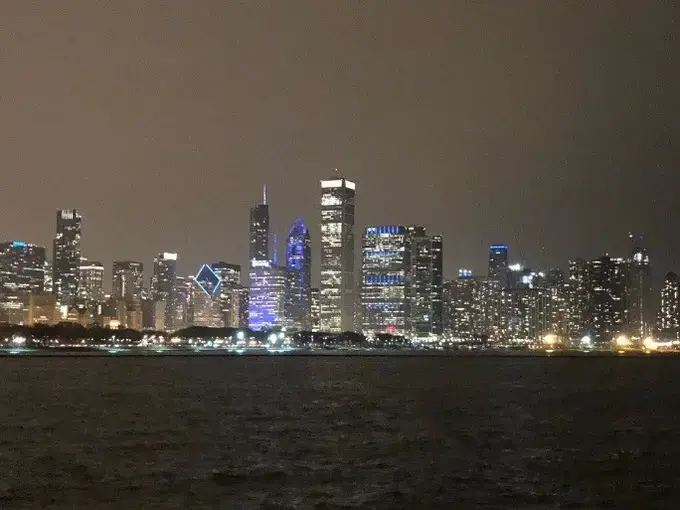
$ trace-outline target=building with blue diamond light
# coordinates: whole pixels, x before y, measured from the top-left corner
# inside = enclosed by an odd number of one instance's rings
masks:
[[[217,327],[223,327],[221,292],[222,281],[209,264],[203,264],[196,275],[194,275],[191,295],[192,317],[192,323],[194,326]]]

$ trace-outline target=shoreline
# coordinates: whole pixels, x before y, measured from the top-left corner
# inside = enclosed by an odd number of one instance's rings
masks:
[[[14,349],[4,349],[0,350],[0,358],[51,357],[196,357],[223,357],[227,358],[250,357],[315,357],[319,358],[348,357],[365,357],[380,358],[384,357],[439,358],[443,357],[484,358],[643,358],[675,357],[680,355],[680,351],[644,351],[640,350],[612,351],[601,350],[595,351],[558,350],[551,351],[533,350],[509,350],[501,349],[437,351],[419,350],[354,350],[332,349],[325,350],[295,349],[284,350],[248,349],[239,350],[229,349],[150,349],[128,348],[100,348]]]

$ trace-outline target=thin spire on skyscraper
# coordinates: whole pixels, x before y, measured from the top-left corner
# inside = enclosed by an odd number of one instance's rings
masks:
[[[267,186],[265,183],[263,186],[263,205],[266,205],[267,203]]]

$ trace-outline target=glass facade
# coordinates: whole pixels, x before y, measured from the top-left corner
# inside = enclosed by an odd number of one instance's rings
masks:
[[[321,237],[320,318],[321,330],[331,332],[353,331],[355,327],[354,321],[355,309],[354,227],[355,223],[355,184],[347,179],[339,177],[321,181]]]
[[[362,240],[362,275],[361,302],[362,332],[367,335],[386,333],[401,335],[409,335],[409,311],[407,297],[408,256],[407,249],[408,232],[406,227],[398,225],[368,226],[364,232]]]
[[[665,277],[661,294],[661,304],[659,318],[659,327],[661,335],[666,339],[677,339],[680,332],[680,278],[676,273],[670,272]]]
[[[104,301],[104,278],[105,270],[103,264],[99,262],[82,259],[79,271],[79,285],[78,290],[79,298],[87,303],[96,303]]]
[[[143,278],[144,272],[143,263],[135,261],[114,261],[112,268],[112,298],[116,300],[141,300],[143,296],[144,286]]]
[[[288,279],[289,285],[286,298],[286,318],[287,326],[294,330],[311,330],[311,239],[307,228],[301,218],[297,218],[290,228],[286,243],[286,266],[288,270]]]
[[[45,291],[45,280],[46,252],[45,247],[31,244],[23,241],[0,242],[0,293],[41,293]]]
[[[54,241],[53,260],[53,291],[56,295],[59,303],[64,304],[72,304],[78,296],[78,286],[80,278],[82,219],[81,213],[74,209],[57,211],[56,236]]]
[[[255,330],[264,330],[286,326],[285,313],[286,290],[288,286],[288,273],[287,268],[268,264],[264,264],[252,268],[250,272],[249,319],[249,328]]]
[[[151,296],[154,302],[159,303],[163,303],[163,329],[171,330],[174,326],[176,312],[175,308],[175,288],[177,276],[176,266],[178,257],[176,253],[164,252],[158,255],[154,260],[154,267],[151,282]],[[158,316],[155,322],[157,329],[161,321]],[[157,312],[160,306],[155,306]]]

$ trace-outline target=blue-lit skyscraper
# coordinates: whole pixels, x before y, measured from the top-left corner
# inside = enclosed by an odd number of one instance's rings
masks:
[[[287,268],[273,265],[269,262],[258,262],[250,269],[249,327],[254,330],[264,330],[286,326],[285,312],[286,290],[289,286]]]
[[[288,280],[289,286],[286,293],[286,322],[290,328],[301,330],[311,330],[311,240],[309,232],[302,219],[298,217],[290,228],[286,243],[286,266],[288,270]]]

